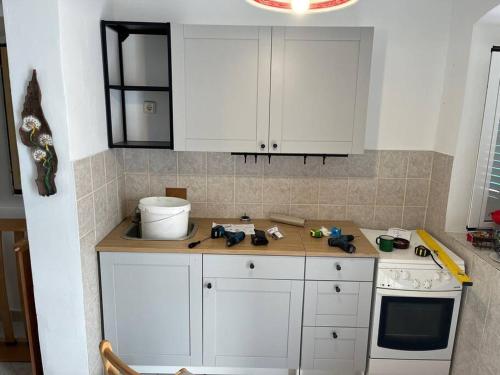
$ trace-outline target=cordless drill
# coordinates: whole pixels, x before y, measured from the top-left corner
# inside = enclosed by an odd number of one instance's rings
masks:
[[[353,253],[356,251],[356,247],[352,244],[350,242],[354,240],[354,236],[352,235],[342,235],[338,238],[329,238],[328,241],[328,245],[331,247],[337,247],[348,253]]]
[[[233,232],[225,231],[224,235],[226,239],[226,244],[229,248],[239,243],[244,240],[246,234],[242,231]]]

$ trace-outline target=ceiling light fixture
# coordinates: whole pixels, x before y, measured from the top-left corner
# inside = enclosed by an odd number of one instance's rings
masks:
[[[285,12],[292,12],[298,14],[313,13],[324,12],[341,9],[356,3],[359,0],[247,0],[250,4],[264,9]]]

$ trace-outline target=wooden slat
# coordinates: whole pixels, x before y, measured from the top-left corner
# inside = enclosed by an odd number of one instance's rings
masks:
[[[28,242],[24,239],[14,245],[18,269],[18,276],[21,290],[20,291],[25,316],[26,326],[26,334],[28,338],[31,362],[32,372],[33,375],[39,375],[43,374],[43,370],[39,342],[35,303],[34,299],[33,284],[30,261]]]
[[[0,319],[1,319],[4,332],[4,342],[12,344],[16,343],[16,339],[14,333],[12,319],[9,306],[8,299],[6,284],[5,271],[4,265],[3,246],[2,242],[3,234],[0,230]]]
[[[7,231],[14,232],[26,232],[26,220],[24,219],[0,219],[0,231],[9,232]]]

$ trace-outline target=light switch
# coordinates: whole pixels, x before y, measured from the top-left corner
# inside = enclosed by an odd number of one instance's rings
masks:
[[[150,101],[144,101],[143,106],[143,112],[148,114],[152,114],[156,113],[156,102]]]

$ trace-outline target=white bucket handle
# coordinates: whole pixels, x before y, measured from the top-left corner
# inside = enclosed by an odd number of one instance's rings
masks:
[[[149,224],[164,221],[184,213],[189,211],[183,210],[179,212],[170,216],[156,220],[151,221],[147,222],[143,222],[141,219],[141,224]]]

